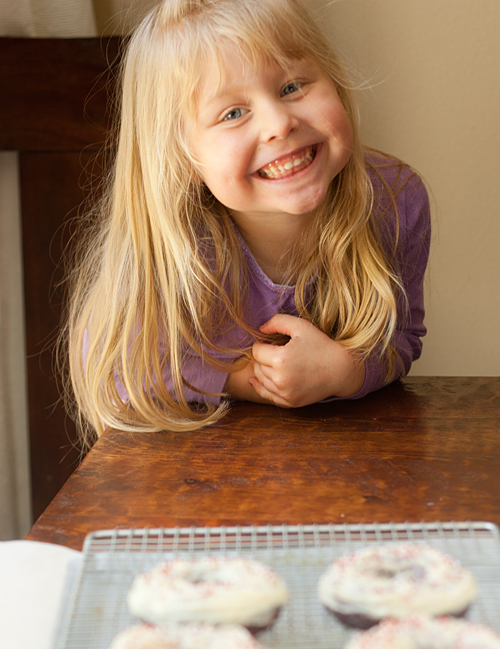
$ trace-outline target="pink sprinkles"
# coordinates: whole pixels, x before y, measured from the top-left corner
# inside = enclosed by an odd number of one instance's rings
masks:
[[[494,631],[487,627],[479,624],[447,617],[431,618],[420,616],[414,616],[403,621],[399,620],[387,619],[371,629],[357,634],[348,644],[345,649],[395,649],[401,646],[401,641],[405,642],[404,646],[408,649],[417,649],[424,646],[433,649],[444,647],[448,649],[464,649],[474,647],[474,649],[500,649],[500,637]]]

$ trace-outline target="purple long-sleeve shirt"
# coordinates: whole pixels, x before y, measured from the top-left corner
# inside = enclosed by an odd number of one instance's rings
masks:
[[[405,166],[401,171],[394,162],[377,160],[379,171],[391,187],[398,180],[394,189],[399,220],[399,231],[395,212],[388,193],[378,175],[369,169],[374,189],[375,205],[382,206],[380,226],[382,242],[389,259],[393,259],[407,295],[399,299],[397,328],[392,341],[401,361],[398,365],[394,380],[407,373],[413,361],[420,357],[422,346],[421,338],[425,335],[424,316],[423,281],[428,259],[430,240],[430,213],[428,196],[422,180]],[[259,266],[238,231],[236,231],[247,268],[248,282],[245,316],[249,325],[256,329],[278,313],[297,315],[294,295],[295,287],[274,284]],[[210,393],[223,393],[228,374],[213,368],[194,353],[186,360],[182,374],[189,385]],[[387,367],[383,356],[374,353],[366,359],[366,373],[363,387],[349,399],[360,398],[386,384]],[[252,343],[241,329],[234,327],[231,332],[216,341],[221,346],[239,344],[242,349]],[[219,403],[222,397],[203,394],[185,387],[185,396],[188,401]],[[173,385],[167,367],[163,377],[168,389]],[[118,381],[118,387],[122,398],[127,399],[123,386]],[[313,295],[315,286],[313,279],[309,287]],[[217,358],[231,362],[234,357],[222,357]],[[394,245],[397,233],[396,253],[394,258]],[[337,398],[333,396],[327,401]]]

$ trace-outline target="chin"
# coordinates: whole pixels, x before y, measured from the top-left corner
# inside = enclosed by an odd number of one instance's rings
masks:
[[[318,196],[310,199],[298,205],[291,206],[287,213],[297,215],[306,215],[316,210],[323,205],[327,195],[327,191]]]

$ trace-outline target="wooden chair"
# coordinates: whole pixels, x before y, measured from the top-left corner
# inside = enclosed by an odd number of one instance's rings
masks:
[[[40,515],[79,463],[82,454],[75,447],[76,435],[74,426],[65,413],[61,401],[53,363],[53,346],[60,324],[63,291],[59,285],[63,275],[61,254],[69,239],[71,221],[86,196],[89,164],[102,148],[109,122],[108,99],[113,83],[113,69],[118,57],[120,38],[62,39],[34,39],[0,38],[0,150],[19,151],[24,268],[31,473],[34,520]],[[99,173],[98,167],[93,166],[93,173]]]

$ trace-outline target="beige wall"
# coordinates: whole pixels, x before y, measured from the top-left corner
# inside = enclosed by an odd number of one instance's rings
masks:
[[[319,0],[305,0],[327,27],[336,45],[371,88],[359,91],[363,135],[366,143],[397,155],[415,167],[425,178],[432,191],[434,238],[427,284],[427,335],[421,360],[415,364],[411,373],[425,375],[500,375],[500,344],[498,339],[500,315],[500,207],[500,0],[339,0],[329,3]],[[118,14],[117,7],[129,7],[132,0],[94,0],[99,28],[109,32],[120,32],[120,24],[133,24],[133,17],[125,11]],[[144,0],[133,6],[152,6],[156,0]]]
[[[433,194],[434,239],[427,285],[427,335],[421,360],[414,365],[413,374],[432,375],[500,375],[500,253],[500,2],[496,0],[340,0],[329,7],[325,17],[338,45],[373,88],[359,92],[363,133],[366,143],[394,153],[417,168],[428,182]],[[311,0],[310,5],[316,8],[323,5],[317,0]]]
[[[98,32],[107,35],[123,34],[130,31],[148,10],[158,4],[158,0],[93,0],[94,10]]]

